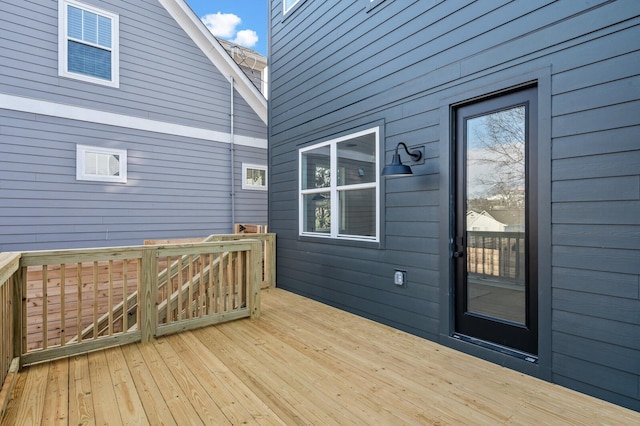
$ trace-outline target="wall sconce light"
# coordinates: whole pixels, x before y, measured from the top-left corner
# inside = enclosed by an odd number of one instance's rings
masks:
[[[382,176],[404,176],[413,174],[411,167],[407,165],[403,165],[399,155],[398,150],[401,145],[403,146],[406,152],[411,158],[414,162],[420,161],[422,157],[422,153],[419,149],[412,152],[410,152],[408,148],[404,142],[399,142],[396,147],[395,152],[392,158],[391,164],[385,166],[382,171]]]

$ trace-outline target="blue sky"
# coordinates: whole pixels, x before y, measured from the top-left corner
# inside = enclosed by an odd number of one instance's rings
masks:
[[[267,22],[268,0],[185,0],[186,2],[216,36],[250,48],[257,51],[263,55],[267,56]]]

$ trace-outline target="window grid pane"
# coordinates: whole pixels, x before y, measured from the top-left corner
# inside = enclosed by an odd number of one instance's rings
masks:
[[[67,31],[68,36],[77,39],[82,39],[82,10],[72,6],[68,6],[68,33]]]
[[[377,240],[379,223],[378,166],[378,145],[377,129],[370,129],[345,138],[341,138],[301,150],[300,155],[300,232],[319,236],[323,235],[337,238]]]
[[[111,80],[111,52],[106,50],[73,41],[68,41],[68,71],[101,78],[107,80]]]

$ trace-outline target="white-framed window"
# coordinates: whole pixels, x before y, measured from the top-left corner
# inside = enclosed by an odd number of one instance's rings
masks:
[[[283,0],[283,15],[286,15],[295,5],[301,1],[302,0]]]
[[[376,127],[300,149],[299,154],[299,235],[354,240],[379,241],[380,216],[379,173],[379,128]]]
[[[59,5],[59,75],[98,84],[114,87],[119,87],[119,15],[72,0],[60,0]]]
[[[249,190],[260,190],[267,191],[267,166],[260,165],[248,164],[242,163],[242,189]]]
[[[370,11],[383,2],[385,0],[364,0],[366,7],[367,11]]]
[[[76,180],[83,180],[122,183],[126,183],[127,179],[127,150],[115,149],[81,145],[76,145]]]

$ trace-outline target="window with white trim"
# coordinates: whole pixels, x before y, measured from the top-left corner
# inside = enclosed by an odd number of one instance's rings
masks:
[[[62,76],[114,87],[119,87],[119,19],[118,15],[72,0],[61,0],[59,4],[59,75]]]
[[[299,150],[299,235],[339,239],[379,241],[380,206],[379,191],[379,128],[373,128],[304,148]]]
[[[249,190],[260,190],[267,191],[267,166],[248,164],[242,163],[242,189]]]
[[[301,1],[302,0],[283,0],[283,14],[285,14],[286,15],[295,5]]]
[[[122,183],[126,183],[127,179],[127,150],[113,149],[82,145],[77,145],[76,154],[76,180],[83,180]]]

